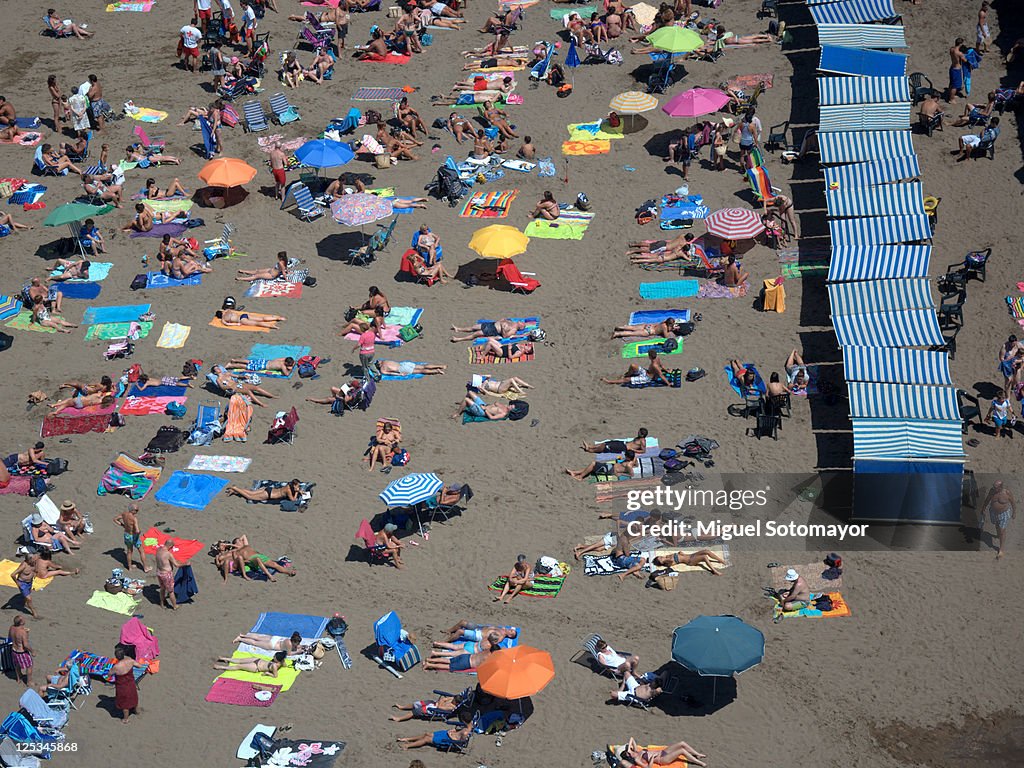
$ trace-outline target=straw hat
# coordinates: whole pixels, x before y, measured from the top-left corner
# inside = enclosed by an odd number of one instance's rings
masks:
[[[60,506],[60,510],[63,512],[68,512],[73,510],[76,508],[73,502],[69,500],[64,500]]]
[[[799,575],[795,569],[789,568],[785,575],[785,581],[796,581],[800,578]]]

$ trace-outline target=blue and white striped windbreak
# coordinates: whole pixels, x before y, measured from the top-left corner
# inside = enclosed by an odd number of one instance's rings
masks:
[[[851,48],[839,46],[822,46],[818,70],[828,73],[869,77],[901,77],[906,76],[907,55],[863,49]]]
[[[907,79],[902,77],[822,77],[817,80],[820,106],[861,104],[900,103],[910,101]]]
[[[848,346],[843,348],[845,378],[849,381],[880,382],[927,385],[953,385],[950,372],[947,353],[913,349]]]
[[[936,312],[929,309],[917,309],[897,312],[883,312],[867,314],[838,315],[831,318],[840,345],[896,347],[921,346],[937,346],[944,343]]]
[[[912,243],[931,239],[931,231],[927,215],[908,215],[904,216],[886,216],[851,219],[830,219],[828,223],[833,244],[854,245]]]
[[[827,132],[872,131],[886,131],[908,129],[910,124],[911,106],[909,101],[904,103],[864,104],[821,106],[819,116],[819,134]]]
[[[930,289],[930,282],[927,277],[896,280],[883,280],[829,283],[827,287],[833,316],[885,312],[893,312],[902,310],[935,308]]]
[[[848,1],[810,5],[809,9],[816,25],[829,24],[862,24],[870,22],[891,19],[897,16],[892,0],[846,0]]]
[[[826,202],[829,216],[836,217],[925,215],[923,188],[921,182],[912,182],[862,187],[841,187],[837,189],[826,189]]]
[[[839,132],[819,134],[818,138],[822,164],[826,165],[881,160],[915,155],[910,130],[894,130],[881,132]]]
[[[855,48],[875,48],[879,49],[902,48],[908,48],[905,37],[904,26],[898,25],[857,24],[820,24],[817,28],[819,45],[834,45]]]
[[[379,498],[389,507],[398,507],[411,506],[427,500],[435,495],[443,486],[443,481],[434,473],[413,473],[393,481],[379,494]]]
[[[827,188],[863,187],[919,178],[920,174],[920,167],[917,155],[909,155],[879,161],[824,167],[823,172]]]
[[[858,419],[853,419],[854,458],[960,458],[964,457],[961,426],[957,421],[889,419]]]
[[[833,245],[828,276],[829,281],[839,281],[887,279],[922,277],[928,277],[932,245],[867,245],[851,246]]]
[[[849,382],[848,387],[851,412],[851,418],[910,419],[925,419],[961,422],[955,387],[936,387],[881,383]]]

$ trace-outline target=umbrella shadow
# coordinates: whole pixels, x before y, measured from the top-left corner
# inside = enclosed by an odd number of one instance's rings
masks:
[[[652,706],[671,716],[709,716],[722,709],[735,701],[737,697],[737,681],[735,677],[720,677],[702,676],[673,662],[668,662],[658,669],[657,673],[665,677],[669,688],[652,702]]]
[[[335,261],[347,261],[350,250],[363,246],[367,239],[359,230],[328,235],[316,244],[317,256]]]
[[[224,187],[208,186],[197,189],[191,199],[202,208],[224,209],[239,204],[248,198],[249,192],[243,187]]]

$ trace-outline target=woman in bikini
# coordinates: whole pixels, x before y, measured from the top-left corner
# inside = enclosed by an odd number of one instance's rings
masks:
[[[251,282],[261,280],[272,280],[285,279],[288,271],[288,259],[287,252],[282,251],[277,254],[277,261],[274,267],[260,270],[238,270],[238,276],[235,281]]]
[[[60,125],[66,122],[70,114],[70,109],[63,100],[63,93],[57,81],[57,75],[50,75],[47,80],[48,91],[51,99],[51,104],[53,111],[53,122],[55,130],[59,130]]]
[[[87,260],[74,261],[65,259],[58,259],[54,267],[54,271],[58,268],[63,267],[63,271],[58,275],[48,278],[53,282],[61,282],[74,279],[88,280],[91,262]]]
[[[46,307],[41,296],[37,296],[32,307],[32,321],[44,327],[52,328],[61,333],[71,333],[71,330],[79,326],[68,322],[58,316],[51,315],[49,311]]]
[[[417,130],[421,131],[426,136],[428,133],[427,129],[418,112],[408,104],[408,97],[402,97],[396,109],[396,117],[410,134],[415,135]]]
[[[287,655],[282,651],[278,651],[271,660],[259,658],[252,658],[240,659],[225,657],[220,657],[213,666],[214,669],[228,671],[243,671],[261,674],[276,678],[279,670],[286,664]]]
[[[237,643],[242,643],[266,650],[291,654],[298,654],[303,651],[302,638],[299,632],[293,632],[290,637],[277,639],[272,635],[248,632],[238,635],[232,642]]]
[[[149,165],[172,164],[179,165],[181,161],[179,157],[153,152],[149,152],[140,147],[132,146],[126,147],[125,162],[133,163],[137,163],[142,167],[146,167]]]
[[[179,178],[174,178],[170,186],[165,189],[161,190],[158,186],[153,178],[146,179],[146,199],[153,200],[168,198],[172,197],[177,194],[183,195],[187,195],[187,191],[181,184]]]
[[[630,263],[636,265],[669,263],[675,261],[682,261],[689,260],[692,256],[692,248],[690,244],[685,244],[680,249],[666,248],[660,251],[644,253],[636,253],[630,254]]]
[[[273,330],[278,328],[277,323],[287,320],[282,316],[262,314],[257,317],[251,317],[248,313],[240,312],[236,310],[219,310],[215,312],[215,317],[220,320],[227,326],[237,325],[260,327],[267,328]]]
[[[278,487],[269,486],[264,488],[252,489],[246,489],[230,484],[225,490],[228,495],[240,497],[247,500],[260,502],[269,501],[294,501],[298,499],[301,492],[301,482],[297,479],[293,479],[286,485]]]
[[[669,555],[654,557],[653,564],[660,567],[671,567],[675,565],[684,565],[694,567],[705,567],[712,575],[720,575],[719,571],[714,568],[713,563],[724,565],[726,561],[710,550],[702,549],[690,555],[679,551]]]
[[[681,741],[675,744],[656,751],[640,747],[632,737],[619,758],[630,765],[640,768],[650,768],[661,765],[670,765],[682,757],[687,763],[703,768],[707,764],[701,760],[707,755],[698,752],[685,742]]]
[[[658,336],[667,337],[675,334],[676,322],[674,318],[668,318],[664,321],[659,323],[653,323],[617,326],[610,339],[646,338]]]
[[[389,466],[391,457],[398,451],[400,442],[400,433],[394,429],[390,422],[384,422],[381,428],[377,430],[368,452],[369,462],[369,471],[373,471],[378,462],[384,467]]]
[[[350,333],[356,333],[360,334],[372,327],[377,337],[382,339],[385,326],[385,315],[384,306],[380,305],[374,307],[370,311],[365,303],[361,313],[372,315],[369,321],[357,315],[354,319],[350,321],[340,330],[338,335],[344,336]]]
[[[527,389],[535,388],[519,377],[512,377],[500,381],[484,375],[476,386],[482,392],[494,395],[500,395],[510,392],[517,394],[522,394]]]
[[[417,252],[409,254],[408,259],[415,273],[418,277],[433,278],[439,279],[442,284],[446,284],[453,276],[445,270],[443,262],[436,262],[433,266],[428,266],[422,256]]]

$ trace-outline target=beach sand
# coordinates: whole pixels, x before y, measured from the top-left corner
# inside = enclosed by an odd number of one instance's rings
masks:
[[[256,342],[303,344],[332,359],[318,380],[266,381],[277,399],[255,413],[250,441],[169,454],[165,478],[197,452],[251,456],[252,467],[231,482],[298,477],[318,483],[310,510],[293,515],[219,495],[203,513],[143,500],[141,520],[208,543],[244,533],[266,554],[291,556],[300,575],[275,583],[221,582],[204,552],[193,559],[201,594],[174,614],[146,601],[140,611],[162,641],[161,672],[141,685],[141,714],[124,727],[111,713],[113,689],[98,684],[66,731],[82,767],[213,763],[231,766],[238,742],[256,722],[293,723],[292,735],[349,742],[341,765],[406,766],[394,739],[428,730],[422,723],[391,724],[389,705],[468,686],[473,679],[413,670],[398,681],[367,659],[374,619],[395,608],[424,649],[458,618],[522,625],[526,642],[551,652],[558,675],[535,700],[536,714],[498,748],[491,737],[475,738],[469,760],[490,766],[588,765],[591,752],[634,736],[642,743],[690,742],[720,766],[1018,766],[1021,670],[1014,654],[1022,626],[1011,597],[1023,571],[1016,549],[998,564],[992,552],[847,552],[843,593],[854,615],[838,621],[771,621],[770,603],[760,595],[768,562],[807,563],[826,553],[733,547],[733,566],[719,578],[687,573],[672,595],[574,571],[557,599],[494,604],[485,586],[521,553],[569,558],[572,545],[607,530],[591,491],[561,473],[587,464],[580,441],[628,435],[645,425],[667,445],[692,432],[719,440],[712,473],[800,473],[848,465],[852,445],[844,398],[832,407],[797,400],[778,443],[744,436],[750,423],[725,413],[737,397],[724,385],[721,367],[733,356],[776,371],[794,346],[844,391],[823,279],[787,280],[787,313],[759,314],[752,299],[640,302],[638,282],[670,278],[627,265],[625,241],[661,237],[657,229],[635,225],[633,209],[681,184],[660,159],[664,134],[684,124],[652,111],[604,157],[561,158],[566,124],[602,117],[613,94],[635,87],[631,72],[648,58],[626,54],[624,66],[581,66],[567,100],[517,74],[525,105],[508,107],[512,122],[557,164],[556,179],[512,173],[482,189],[519,188],[507,223],[521,227],[544,189],[566,203],[585,191],[597,214],[583,241],[533,241],[517,263],[544,283],[531,297],[454,283],[430,287],[395,281],[399,258],[416,226],[427,222],[443,239],[448,268],[472,261],[466,243],[483,221],[461,218],[439,201],[399,219],[393,244],[368,270],[341,263],[354,235],[327,217],[309,224],[277,208],[264,155],[241,127],[224,130],[225,152],[260,169],[246,202],[224,211],[196,208],[207,226],[190,234],[211,239],[229,221],[247,258],[217,263],[200,288],[129,292],[143,252],[153,264],[157,241],[108,236],[114,268],[97,301],[66,301],[66,318],[77,323],[85,306],[152,302],[157,326],[132,359],[159,376],[175,375],[189,357],[209,364],[244,354]],[[198,132],[174,124],[188,105],[209,103],[208,80],[177,68],[173,50],[188,11],[159,3],[150,14],[117,13],[76,1],[58,10],[98,30],[92,42],[38,37],[40,6],[12,6],[5,11],[4,92],[21,115],[50,115],[44,79],[55,73],[66,90],[96,72],[114,108],[126,101],[171,112],[168,121],[144,127],[184,159],[181,167],[130,172],[126,188],[135,191],[149,174],[162,186],[177,175],[191,192],[199,185]],[[916,139],[926,194],[942,197],[932,275],[977,246],[995,248],[986,283],[972,282],[953,373],[958,386],[992,388],[997,344],[1016,328],[1002,301],[1021,277],[1013,267],[1021,197],[1015,118],[1007,114],[995,160],[952,162],[958,128]],[[97,525],[80,555],[58,561],[83,568],[80,577],[59,579],[34,600],[41,618],[30,622],[38,682],[74,647],[110,653],[124,618],[84,604],[122,559],[120,534],[110,522],[125,501],[94,496],[99,475],[120,450],[137,455],[167,418],[134,416],[116,433],[47,440],[47,452],[72,462],[50,496],[75,500]],[[593,630],[641,657],[643,670],[669,662],[672,630],[699,614],[736,614],[766,633],[765,661],[711,696],[711,681],[684,677],[681,690],[706,702],[695,708],[669,697],[648,712],[605,704],[613,683],[568,660]],[[346,615],[354,669],[345,672],[332,654],[266,711],[205,703],[214,657],[231,654],[231,639],[270,610]],[[377,495],[389,479],[359,463],[377,417],[400,418],[413,471],[435,471],[447,482],[471,483],[476,495],[468,511],[405,552],[406,570],[367,566],[352,540],[361,519],[383,511]],[[338,418],[303,398],[323,395],[357,364],[352,344],[335,336],[346,306],[362,302],[371,283],[380,286],[394,305],[423,306],[424,337],[377,358],[448,363],[448,375],[381,385],[371,409]],[[472,372],[465,346],[448,343],[449,326],[508,316],[542,315],[547,338],[533,362],[487,370],[531,382],[529,417],[521,422],[464,426],[449,419]],[[329,117],[347,114],[356,86],[415,86],[411,101],[428,124],[450,110],[430,107],[429,97],[462,76],[460,50],[486,43],[478,33],[437,30],[426,54],[404,67],[339,62],[332,82],[287,92],[303,119],[275,131],[289,138],[317,135]],[[117,375],[126,363],[103,363],[104,342],[15,331],[14,346],[1,355],[0,398],[8,453],[33,444],[46,406],[24,407],[26,393],[72,378]],[[680,389],[627,390],[598,383],[626,367],[609,332],[635,309],[683,306],[704,316],[670,367],[707,369],[708,377]],[[813,31],[793,29],[809,50],[786,57],[775,45],[733,50],[715,64],[689,63],[682,86],[713,86],[733,75],[772,71],[776,81],[757,106],[763,125],[809,123],[815,110]],[[922,7],[902,3],[912,71],[924,71],[941,88],[952,35],[973,39],[974,9],[946,0],[928,0]],[[36,229],[1,240],[9,293],[52,262],[47,248],[63,231],[40,227],[49,211],[79,191],[75,177],[45,180],[47,210],[13,214]],[[246,299],[233,270],[268,266],[281,248],[305,260],[319,282],[299,299]],[[794,195],[805,236],[824,232],[822,185],[814,166],[784,166],[769,154],[771,180]],[[407,195],[418,194],[449,152],[462,156],[450,135],[421,150],[422,160],[382,171],[360,161],[349,167]],[[732,147],[728,172],[693,166],[689,185],[713,208],[751,205]],[[206,324],[228,294],[252,311],[283,313],[289,320],[271,334],[240,334]],[[969,465],[980,472],[1010,470],[1019,445],[980,435]],[[297,4],[284,2],[259,25],[271,33],[274,58],[292,42]],[[260,444],[275,411],[297,405],[301,417],[294,446]],[[752,4],[727,3],[712,14],[742,34],[762,30]],[[554,38],[556,24],[543,4],[530,9],[516,43]],[[760,245],[744,258],[755,288],[779,271],[775,254]],[[0,495],[11,558],[28,499]],[[126,118],[92,140],[93,159],[104,141],[117,159],[135,124]],[[165,320],[193,326],[184,350],[154,348]],[[2,146],[2,176],[28,175],[32,149]],[[992,54],[975,77],[976,97],[997,85],[1006,73]],[[348,42],[359,43],[384,14],[354,15]],[[1005,50],[1016,35],[995,12],[991,24]],[[472,4],[467,30],[478,28],[492,6]],[[0,679],[0,693],[13,710],[21,686]],[[187,425],[210,392],[190,391]],[[416,754],[431,767],[459,763],[459,757]],[[783,17],[811,24],[799,5],[786,5]],[[116,211],[99,221],[105,233],[128,217]],[[270,75],[261,99],[283,88]],[[354,104],[387,112],[386,102]]]

